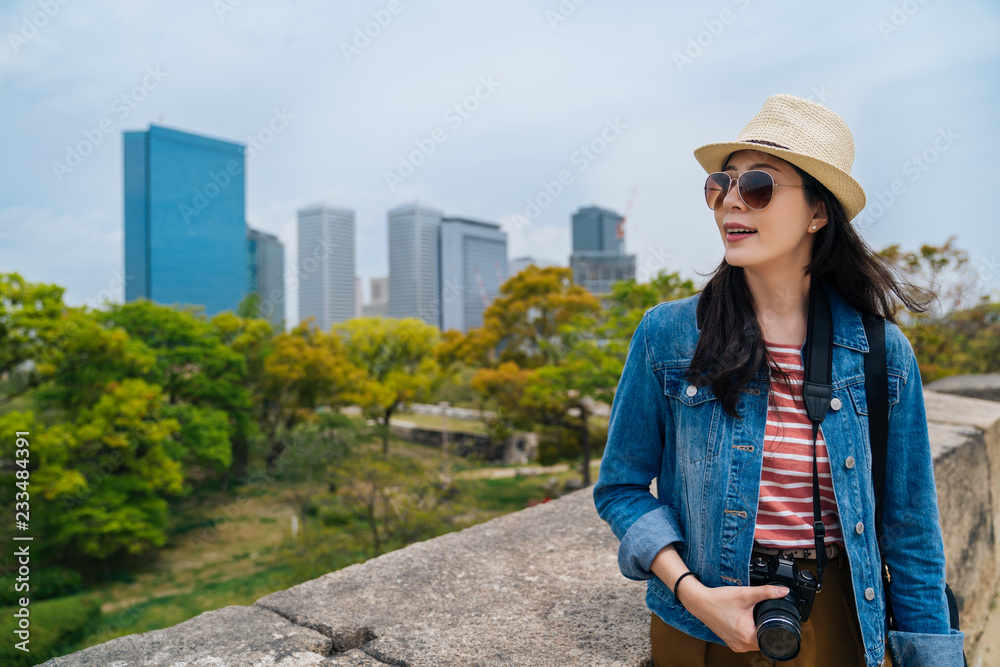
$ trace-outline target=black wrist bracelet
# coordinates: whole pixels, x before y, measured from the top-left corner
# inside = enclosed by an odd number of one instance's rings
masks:
[[[674,585],[673,590],[676,600],[684,607],[683,603],[679,599],[677,592],[677,588],[680,582],[686,577],[690,575],[693,576],[700,581],[700,577],[694,572],[689,570],[678,577]]]

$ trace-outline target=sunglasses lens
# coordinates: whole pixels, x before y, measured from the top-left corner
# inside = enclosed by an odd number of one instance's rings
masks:
[[[773,193],[774,180],[767,172],[756,170],[744,172],[739,178],[738,182],[739,192],[744,202],[752,209],[764,209],[769,203]]]
[[[705,185],[705,193],[706,201],[710,209],[717,210],[721,207],[731,183],[730,175],[719,172],[708,175]]]

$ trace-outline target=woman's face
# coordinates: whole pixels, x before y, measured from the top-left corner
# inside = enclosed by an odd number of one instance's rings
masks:
[[[767,206],[759,210],[750,209],[742,200],[734,183],[730,188],[721,206],[714,214],[724,245],[726,262],[731,265],[751,269],[762,269],[771,266],[792,266],[803,269],[810,260],[814,233],[827,223],[825,207],[821,201],[812,206],[808,203],[803,188],[781,186],[802,186],[802,178],[790,164],[769,154],[752,150],[741,150],[731,155],[723,170],[735,179],[745,171],[760,170],[770,173],[777,185]],[[751,230],[755,233],[736,233],[738,229]]]

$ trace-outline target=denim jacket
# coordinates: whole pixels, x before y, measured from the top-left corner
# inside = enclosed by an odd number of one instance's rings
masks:
[[[674,543],[685,563],[708,586],[747,585],[755,529],[767,405],[767,369],[762,369],[742,391],[735,418],[725,412],[710,387],[696,387],[685,379],[698,339],[695,296],[649,308],[634,333],[611,410],[607,444],[593,493],[598,512],[619,539],[618,563],[624,577],[648,581],[646,605],[669,624],[694,637],[723,644],[720,638],[679,604],[667,586],[649,570],[660,549]],[[898,630],[887,633],[898,666],[962,666],[964,634],[950,629],[945,592],[945,564],[920,373],[910,343],[897,326],[886,323],[890,416],[884,515],[886,555]],[[881,665],[885,654],[886,623],[879,550],[876,537],[863,356],[869,350],[861,315],[827,285],[834,330],[832,379],[834,399],[822,425],[831,464],[833,485],[851,571],[867,666]],[[657,497],[649,490],[655,478]]]

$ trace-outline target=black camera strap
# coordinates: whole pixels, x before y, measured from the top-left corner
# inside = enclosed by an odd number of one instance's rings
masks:
[[[863,318],[869,351],[864,358],[866,398],[868,414],[872,463],[872,475],[875,506],[876,533],[882,565],[887,623],[888,630],[897,630],[890,589],[891,578],[885,555],[883,516],[888,449],[889,413],[889,398],[887,357],[885,339],[885,319],[876,315],[868,315]],[[957,600],[950,587],[946,582],[945,590],[949,611],[950,628],[960,630]],[[963,661],[968,664],[963,652]]]
[[[825,545],[825,526],[822,520],[818,466],[817,442],[819,428],[829,408],[832,398],[832,349],[833,325],[828,298],[818,280],[811,281],[807,330],[807,337],[803,352],[805,364],[805,377],[803,385],[803,396],[808,416],[812,422],[813,448],[813,523],[817,564],[818,591],[822,589],[822,569],[828,564]]]

